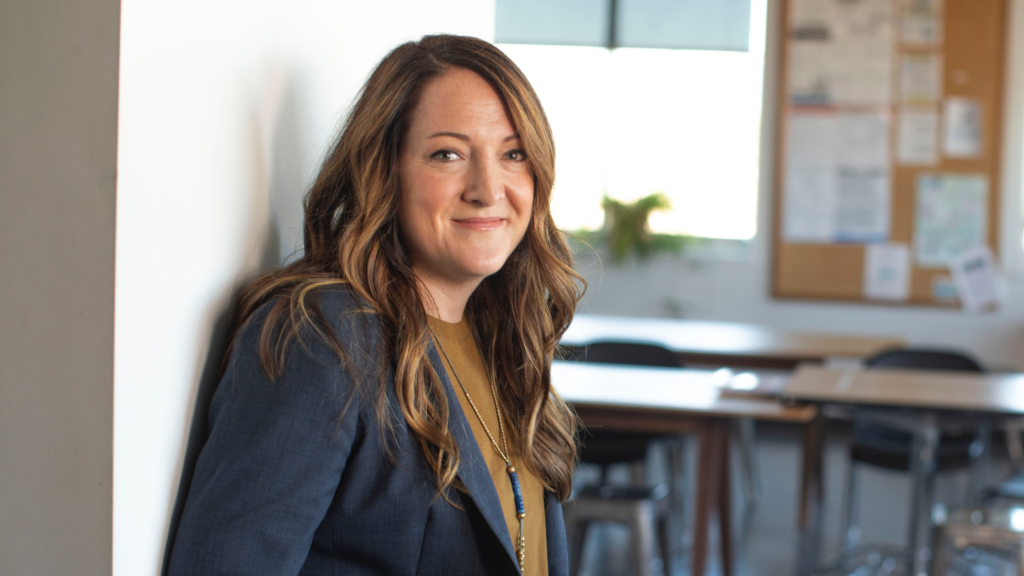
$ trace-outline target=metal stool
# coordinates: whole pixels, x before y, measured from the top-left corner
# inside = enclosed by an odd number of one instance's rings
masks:
[[[938,525],[934,533],[933,558],[930,574],[934,576],[951,576],[985,574],[995,576],[1018,576],[1024,574],[1024,508],[1017,507],[1003,508],[994,507],[990,508],[970,508],[956,511]]]
[[[634,574],[638,576],[651,576],[653,572],[651,566],[654,556],[654,535],[655,525],[658,532],[664,574],[670,574],[671,567],[668,528],[670,506],[667,487],[662,485],[652,488],[632,487],[605,486],[585,488],[572,500],[563,505],[567,539],[571,548],[570,563],[570,575],[576,575],[579,569],[588,526],[593,522],[611,521],[624,524],[630,529],[632,554],[635,564]]]

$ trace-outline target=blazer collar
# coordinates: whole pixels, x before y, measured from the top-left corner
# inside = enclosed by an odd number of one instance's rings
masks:
[[[428,346],[428,359],[444,384],[449,408],[449,429],[459,449],[460,460],[457,474],[488,524],[498,538],[518,573],[518,565],[502,507],[494,483],[471,428],[462,409],[432,338]]]

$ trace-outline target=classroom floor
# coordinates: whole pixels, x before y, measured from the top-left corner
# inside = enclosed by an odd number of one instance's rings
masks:
[[[760,470],[761,492],[757,508],[746,508],[737,477],[739,468],[735,447],[732,452],[734,519],[735,576],[778,576],[796,574],[798,550],[798,535],[796,521],[800,463],[799,429],[795,426],[760,423],[757,432],[757,459]],[[857,469],[861,493],[860,513],[863,542],[903,545],[906,537],[909,508],[910,483],[908,475],[862,466]],[[828,425],[825,461],[825,508],[823,516],[822,558],[839,550],[843,500],[847,475],[848,426],[839,422]],[[591,530],[585,545],[580,574],[588,576],[623,576],[631,574],[627,529],[607,523],[596,530]],[[954,508],[965,504],[972,478],[968,471],[940,474],[936,487],[936,499]],[[688,532],[680,542],[671,574],[675,576],[689,574],[689,551],[687,547]],[[721,574],[716,540],[713,535],[708,576]],[[655,457],[648,467],[648,475],[657,480],[662,478],[663,468]],[[592,469],[578,472],[577,482],[585,482],[593,478]],[[996,461],[992,473],[997,475],[1006,469],[1005,463]],[[692,475],[695,447],[688,450],[691,461],[687,469]],[[621,480],[626,479],[626,470],[612,470],[611,475],[613,482],[617,471]]]

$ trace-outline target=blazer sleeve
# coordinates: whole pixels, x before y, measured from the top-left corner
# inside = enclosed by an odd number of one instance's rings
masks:
[[[304,346],[294,343],[289,347],[283,374],[270,381],[260,365],[257,347],[264,314],[257,313],[240,333],[225,372],[210,406],[210,435],[201,452],[173,546],[168,575],[298,575],[309,552],[314,534],[329,509],[359,430],[359,409],[353,380],[330,349],[315,336],[304,337]],[[338,333],[344,344],[346,334]]]
[[[546,521],[548,566],[548,576],[569,576],[569,564],[566,531],[563,512],[561,503],[555,495],[550,492],[545,491]]]

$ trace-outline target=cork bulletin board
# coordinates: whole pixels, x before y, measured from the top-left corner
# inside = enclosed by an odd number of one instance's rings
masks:
[[[774,297],[955,306],[958,301],[946,262],[967,250],[986,245],[994,256],[997,250],[1007,12],[1006,0],[783,0],[779,87],[774,192],[772,287]]]

